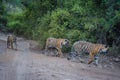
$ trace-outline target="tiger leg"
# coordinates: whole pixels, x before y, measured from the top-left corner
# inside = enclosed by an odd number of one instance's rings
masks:
[[[61,56],[59,54],[59,50],[60,49],[56,48],[57,52],[56,57],[57,57]]]
[[[9,43],[9,48],[11,48],[11,40]]]
[[[98,65],[99,57],[97,56],[95,56],[95,65]]]
[[[46,55],[48,55],[48,47],[46,45],[44,53]]]
[[[13,49],[13,42],[10,42],[11,46],[11,49]]]
[[[90,64],[94,61],[94,57],[93,53],[90,53],[90,59],[88,63],[89,64]]]
[[[16,41],[14,42],[15,50],[17,50],[17,45]]]
[[[8,36],[7,41],[7,48],[9,48],[10,44],[9,37],[11,36]]]
[[[64,57],[63,56],[62,52],[60,48],[57,48],[58,52],[58,56],[60,57]]]
[[[17,41],[15,41],[16,51],[17,49]]]
[[[45,51],[49,50],[48,49],[47,45],[46,47],[45,45]]]
[[[10,44],[9,40],[8,42],[7,40],[7,48],[9,48]]]

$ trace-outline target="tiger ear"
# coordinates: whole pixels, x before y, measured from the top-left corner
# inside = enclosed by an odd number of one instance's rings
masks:
[[[109,49],[109,46],[107,46],[107,49]]]
[[[105,48],[107,48],[107,45],[105,45]]]
[[[63,45],[63,42],[61,42],[61,45]]]
[[[105,44],[105,48],[108,48],[110,46],[106,45]]]
[[[65,42],[71,43],[70,42],[68,39],[65,39]]]
[[[107,45],[105,45],[105,48],[109,49],[109,46]]]
[[[65,41],[68,41],[66,38]]]

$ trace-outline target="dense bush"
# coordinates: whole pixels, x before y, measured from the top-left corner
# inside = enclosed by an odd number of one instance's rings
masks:
[[[43,45],[43,49],[44,48],[45,42],[48,37],[62,38],[66,38],[70,40],[71,44],[72,44],[76,41],[80,40],[84,40],[92,42],[103,43],[109,45],[111,48],[112,50],[112,46],[116,46],[119,47],[120,43],[120,38],[119,34],[120,26],[120,1],[118,0],[28,0],[15,0],[13,1],[22,6],[19,6],[23,9],[21,13],[14,13],[8,14],[7,19],[8,19],[7,26],[9,31],[14,32],[17,34],[22,35],[26,36],[25,37],[37,40]],[[8,0],[8,1],[12,3],[12,1]]]
[[[7,18],[6,16],[7,14],[5,7],[2,1],[3,0],[0,0],[0,31],[6,31]]]

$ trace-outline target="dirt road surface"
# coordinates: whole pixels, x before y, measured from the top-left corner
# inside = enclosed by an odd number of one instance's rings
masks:
[[[19,40],[18,43],[18,51],[13,50],[9,49],[6,48],[6,36],[1,36],[0,34],[0,80],[120,80],[120,70],[118,69],[107,69],[95,67],[91,67],[86,64],[80,63],[71,62],[66,59],[67,58],[62,58],[46,56],[42,54],[32,51],[32,53],[30,49],[29,48],[29,41],[25,40]]]

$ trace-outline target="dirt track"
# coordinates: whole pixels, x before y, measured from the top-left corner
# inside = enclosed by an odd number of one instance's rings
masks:
[[[64,58],[52,57],[43,55],[39,53],[33,52],[32,53],[30,49],[29,51],[29,42],[25,40],[22,40],[18,41],[18,51],[15,51],[10,49],[6,49],[6,37],[2,37],[0,36],[2,40],[0,40],[0,80],[120,80],[120,70],[118,69],[107,69],[95,67],[90,67],[86,64],[71,62]]]

